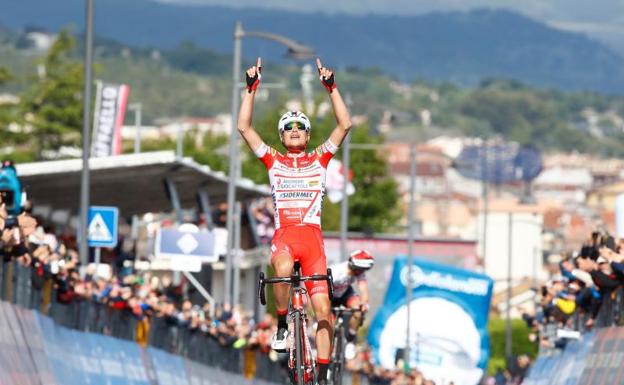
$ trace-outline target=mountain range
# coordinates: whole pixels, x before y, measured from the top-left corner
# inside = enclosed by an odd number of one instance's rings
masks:
[[[486,78],[498,77],[511,78],[536,86],[573,90],[590,90],[614,94],[624,94],[624,59],[605,46],[583,35],[559,30],[508,10],[484,9],[462,12],[441,12],[409,16],[324,14],[248,8],[238,9],[222,7],[167,4],[146,0],[97,0],[96,5],[95,32],[97,36],[114,39],[125,44],[142,47],[169,48],[188,40],[222,54],[231,53],[234,22],[241,20],[246,30],[268,31],[288,36],[314,48],[327,65],[338,68],[378,68],[397,79],[404,81],[422,79],[472,85]],[[47,0],[0,0],[0,24],[14,30],[35,27],[56,31],[65,26],[72,26],[78,32],[82,31],[84,23],[84,0],[51,1]],[[245,59],[261,56],[269,61],[285,62],[284,48],[272,42],[248,38],[242,42]]]

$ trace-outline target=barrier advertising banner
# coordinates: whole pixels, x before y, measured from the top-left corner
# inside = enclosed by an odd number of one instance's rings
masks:
[[[489,357],[489,340],[487,332],[487,322],[493,282],[489,277],[466,270],[422,260],[414,259],[411,276],[409,277],[406,257],[399,257],[395,259],[392,275],[383,304],[372,322],[368,337],[376,363],[388,368],[394,368],[403,353],[406,342],[407,316],[406,289],[407,280],[411,279],[413,289],[410,307],[411,318],[410,327],[410,366],[419,368],[428,378],[441,383],[452,381],[457,385],[476,385],[481,379]]]
[[[144,348],[135,342],[113,338],[109,336],[70,329],[57,324],[51,319],[38,312],[0,301],[0,385],[194,385],[229,385],[236,384],[259,385],[276,385],[279,381],[267,381],[259,379],[247,379],[238,372],[230,372],[198,363],[153,347]],[[224,357],[211,358],[229,360],[227,353]],[[228,350],[238,355],[238,350]],[[205,352],[210,355],[215,353]]]
[[[122,154],[121,130],[123,125],[130,87],[124,84],[114,84],[97,81],[96,101],[94,117],[93,134],[91,154],[92,157],[101,157]]]

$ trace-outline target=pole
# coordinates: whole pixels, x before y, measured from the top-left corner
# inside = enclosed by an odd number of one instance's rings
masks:
[[[211,307],[211,312],[215,311],[214,310],[215,301],[214,299],[206,289],[191,273],[184,271],[182,273],[187,279],[198,291],[209,303]]]
[[[511,315],[510,311],[511,307],[512,285],[512,249],[513,243],[512,239],[513,235],[513,216],[511,210],[508,215],[508,253],[507,286],[507,293],[506,316],[506,334],[505,347],[506,357],[508,360],[511,359],[512,353],[512,338]]]
[[[233,213],[235,201],[235,188],[237,173],[237,153],[238,143],[237,122],[237,117],[240,101],[239,86],[241,66],[241,56],[243,31],[242,22],[237,22],[235,26],[234,39],[233,73],[232,80],[231,121],[231,128],[229,148],[229,176],[227,196],[227,229],[228,233],[227,244],[227,250],[225,272],[225,279],[224,302],[231,305],[232,258],[233,258],[232,252],[234,240],[233,227]]]
[[[233,296],[232,300],[233,304],[237,304],[240,299],[240,279],[241,247],[241,203],[237,202],[235,205],[234,215],[235,213],[234,224],[234,230],[235,232],[234,243],[233,278]]]
[[[407,313],[405,359],[405,371],[409,373],[410,367],[410,350],[411,340],[410,336],[411,330],[410,326],[411,320],[411,310],[412,292],[413,288],[412,275],[413,256],[414,230],[415,193],[416,187],[416,144],[412,142],[410,150],[410,188],[409,192],[410,196],[408,212],[408,258],[407,262],[408,268],[408,278],[406,281],[406,297]]]
[[[343,149],[343,173],[344,179],[342,189],[341,216],[340,226],[341,254],[341,260],[343,261],[347,260],[348,251],[347,250],[348,222],[348,209],[349,199],[347,194],[348,178],[350,163],[350,145],[351,133],[349,132],[344,140]]]
[[[487,178],[488,160],[487,156],[488,152],[487,144],[484,138],[482,145],[482,155],[481,153],[482,161],[482,168],[481,172],[482,180],[482,188],[483,210],[483,222],[482,245],[482,262],[483,272],[486,273],[487,249],[487,228],[488,214],[489,196]]]
[[[99,265],[101,261],[101,249],[100,247],[96,247],[94,251],[94,260],[96,267],[96,272],[98,271]]]
[[[82,159],[80,213],[79,246],[80,256],[82,264],[86,266],[88,261],[87,228],[87,219],[89,203],[89,166],[90,144],[90,114],[91,112],[90,105],[92,89],[92,76],[93,18],[94,9],[93,4],[93,0],[87,0],[86,9],[85,37],[84,76],[83,107],[83,127],[82,138],[83,140]]]
[[[177,124],[177,136],[176,153],[176,157],[181,158],[183,157],[183,151],[184,133],[183,126],[179,121]]]
[[[136,154],[141,152],[141,136],[140,132],[141,128],[142,112],[142,105],[139,103],[137,103],[134,110],[135,124],[135,134],[134,153]]]

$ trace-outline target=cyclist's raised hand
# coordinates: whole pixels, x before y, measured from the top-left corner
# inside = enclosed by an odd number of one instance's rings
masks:
[[[330,94],[336,87],[335,79],[333,71],[323,66],[319,58],[317,58],[316,61],[317,68],[319,73],[319,77],[322,84]]]
[[[246,80],[248,94],[256,90],[261,81],[261,71],[262,65],[260,56],[259,58],[258,56],[256,65],[249,68],[246,72]]]

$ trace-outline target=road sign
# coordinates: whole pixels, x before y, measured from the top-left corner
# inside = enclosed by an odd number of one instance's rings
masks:
[[[211,231],[201,231],[194,226],[183,225],[177,228],[167,228],[161,229],[157,235],[155,254],[156,259],[162,261],[168,260],[170,269],[175,270],[197,272],[201,270],[201,263],[213,263],[218,261],[218,255],[215,251],[215,234]]]
[[[118,209],[115,207],[92,206],[89,208],[88,217],[87,239],[89,247],[114,247],[117,245],[118,229]]]

